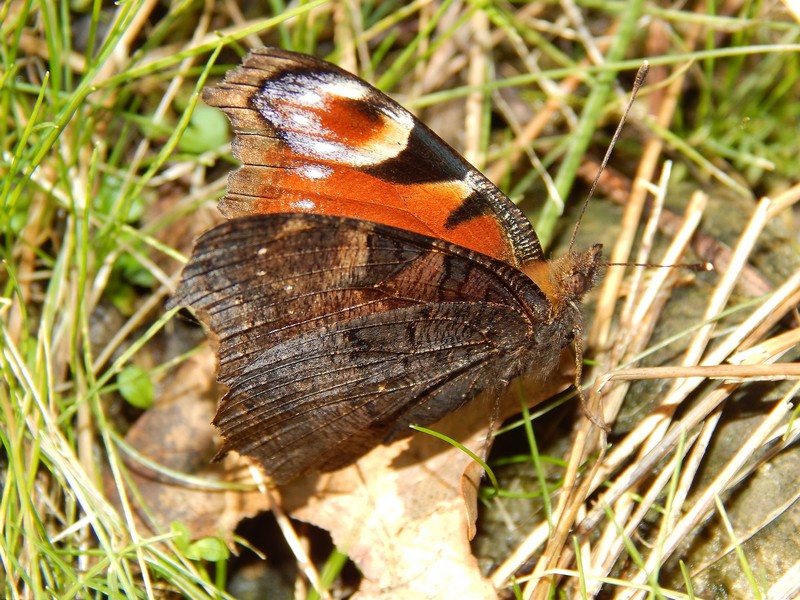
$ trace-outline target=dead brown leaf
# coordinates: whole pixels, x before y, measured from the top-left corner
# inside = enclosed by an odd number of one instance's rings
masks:
[[[209,349],[186,361],[166,383],[159,403],[144,413],[134,424],[125,437],[126,443],[145,458],[171,471],[214,483],[239,482],[250,476],[241,468],[233,469],[228,461],[211,463],[218,444],[218,438],[211,423],[215,410],[217,387],[213,382],[215,370],[214,357]],[[146,465],[132,457],[126,457],[125,463],[143,504],[128,492],[129,501],[134,509],[137,527],[155,532],[168,531],[171,523],[178,522],[185,524],[192,539],[210,536],[220,536],[229,540],[237,524],[243,519],[264,510],[265,501],[261,493],[225,490],[188,482],[172,474]],[[118,501],[118,491],[112,478],[108,474],[104,480],[110,497]]]
[[[282,488],[283,507],[293,517],[313,524],[330,532],[337,547],[349,555],[364,575],[358,598],[496,598],[496,590],[481,574],[470,547],[475,525],[477,489],[483,471],[466,453],[430,435],[417,433],[410,438],[376,448],[352,466],[333,473],[304,478]],[[437,423],[433,429],[459,441],[478,455],[485,455],[493,401],[481,398]],[[573,380],[565,378],[525,386],[529,403],[533,405],[567,386]],[[513,385],[500,400],[499,415],[501,419],[519,412],[519,393]],[[567,364],[574,360],[565,354]]]

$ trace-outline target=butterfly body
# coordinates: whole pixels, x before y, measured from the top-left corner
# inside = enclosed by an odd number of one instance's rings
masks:
[[[600,247],[547,262],[529,221],[498,189],[402,107],[358,78],[322,60],[281,50],[264,49],[254,52],[216,88],[206,91],[205,100],[229,114],[234,130],[233,152],[244,165],[230,176],[228,194],[220,204],[229,220],[199,238],[172,304],[191,306],[217,339],[220,381],[229,387],[215,419],[225,441],[222,451],[233,450],[258,459],[276,482],[287,481],[306,472],[343,467],[377,445],[410,434],[409,424],[430,425],[487,389],[499,389],[525,371],[545,376],[555,368],[561,353],[581,331],[580,299],[597,276]]]

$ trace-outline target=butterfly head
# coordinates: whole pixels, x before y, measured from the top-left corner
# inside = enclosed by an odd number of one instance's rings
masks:
[[[559,258],[543,261],[539,260],[527,262],[522,269],[549,299],[553,309],[553,317],[558,316],[566,307],[575,306],[597,281],[602,265],[602,245],[598,244],[583,252],[570,251]]]

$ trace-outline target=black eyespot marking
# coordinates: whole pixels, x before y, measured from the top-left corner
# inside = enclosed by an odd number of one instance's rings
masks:
[[[455,229],[458,225],[488,214],[486,201],[476,191],[466,197],[456,210],[452,211],[445,224],[446,229]]]
[[[406,185],[458,180],[464,180],[469,170],[467,163],[454,158],[454,152],[427,128],[417,122],[411,132],[405,148],[395,157],[375,165],[363,168],[364,172],[389,182]]]

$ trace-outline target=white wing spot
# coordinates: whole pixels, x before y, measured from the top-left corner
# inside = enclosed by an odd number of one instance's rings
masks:
[[[345,146],[342,144],[334,143],[317,139],[311,139],[308,149],[312,155],[323,157],[336,157],[347,151]],[[297,140],[301,140],[301,136],[298,136]]]
[[[292,111],[288,113],[289,118],[296,124],[300,126],[306,126],[317,125],[313,119],[309,115],[305,113]]]
[[[364,86],[355,81],[337,79],[333,79],[325,83],[321,86],[323,93],[329,93],[335,96],[356,100],[360,100],[366,98],[369,94],[369,90]]]
[[[305,88],[302,93],[294,97],[296,104],[316,107],[320,107],[324,106],[324,102],[322,96],[316,92]]]
[[[333,169],[323,165],[315,165],[302,165],[296,168],[296,172],[303,177],[310,180],[318,180],[325,179],[333,173]]]
[[[316,207],[316,203],[309,199],[302,199],[290,203],[290,207],[302,211],[313,211]]]

